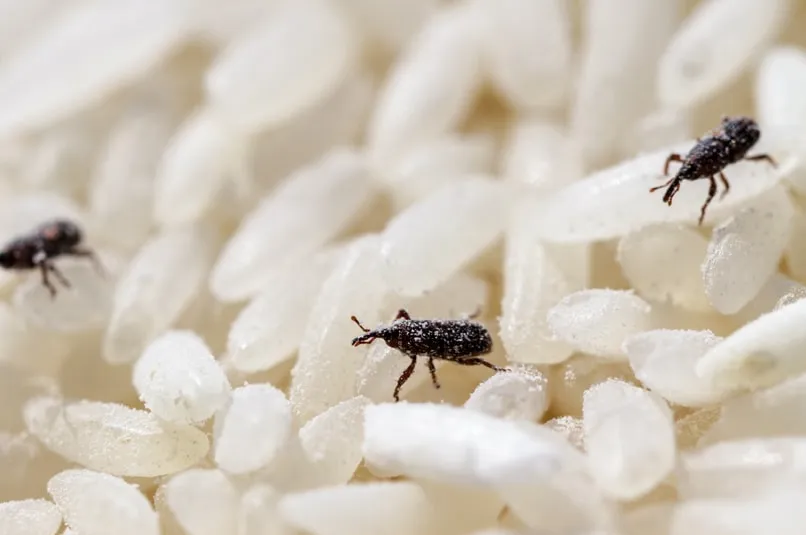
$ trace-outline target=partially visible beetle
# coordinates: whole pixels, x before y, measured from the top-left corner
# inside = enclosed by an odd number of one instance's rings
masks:
[[[88,249],[80,247],[83,237],[81,230],[72,222],[61,219],[57,219],[45,223],[39,226],[30,234],[18,237],[7,244],[0,252],[0,267],[11,270],[21,270],[40,269],[43,283],[53,298],[56,294],[56,289],[50,281],[48,276],[51,272],[66,287],[70,288],[70,283],[55,266],[52,260],[60,256],[69,256],[86,257],[91,260],[99,272],[103,270],[94,252]]]
[[[479,357],[492,351],[492,339],[488,331],[482,324],[465,319],[455,320],[440,320],[412,319],[406,310],[400,309],[392,324],[372,330],[365,328],[354,315],[350,318],[366,333],[351,340],[353,346],[370,344],[376,339],[383,339],[388,346],[397,349],[410,358],[411,362],[398,379],[394,392],[394,400],[398,402],[400,389],[413,373],[417,357],[426,357],[432,382],[436,388],[440,388],[433,359],[439,359],[467,366],[482,365],[498,372],[507,371]]]
[[[650,193],[668,187],[662,200],[670,206],[683,180],[693,181],[706,178],[711,180],[707,198],[701,209],[699,225],[702,225],[706,210],[718,190],[714,175],[718,175],[724,187],[720,200],[729,192],[730,186],[723,172],[724,168],[741,160],[757,161],[764,160],[775,166],[775,162],[771,156],[764,154],[747,157],[747,153],[757,142],[761,135],[759,127],[753,119],[746,117],[731,117],[723,116],[719,129],[710,135],[698,140],[694,147],[683,157],[675,152],[668,156],[664,166],[664,175],[668,175],[669,163],[679,161],[682,165],[676,174],[664,184],[650,189]]]

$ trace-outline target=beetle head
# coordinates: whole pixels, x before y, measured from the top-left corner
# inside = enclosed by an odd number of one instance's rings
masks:
[[[7,268],[12,268],[14,265],[16,259],[12,251],[5,250],[0,252],[0,267]]]

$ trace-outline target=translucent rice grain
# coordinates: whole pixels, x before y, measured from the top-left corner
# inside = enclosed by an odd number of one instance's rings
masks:
[[[762,315],[777,309],[783,300],[785,303],[787,300],[798,301],[794,297],[806,291],[806,286],[803,285],[777,272],[776,271],[762,288],[753,300],[732,317],[739,324],[745,324],[758,318]]]
[[[708,429],[702,439],[702,444],[713,444],[723,441],[750,438],[781,436],[792,436],[806,434],[806,423],[802,417],[806,408],[806,375],[801,375],[768,389],[747,393],[727,401],[722,407],[719,419]]]
[[[458,272],[446,282],[429,292],[417,297],[402,299],[400,295],[389,294],[385,300],[381,316],[385,321],[390,321],[394,318],[401,307],[406,309],[412,317],[425,318],[457,318],[469,316],[477,311],[481,313],[487,311],[491,290],[490,284],[484,279],[466,272]]]
[[[238,535],[264,535],[268,533],[275,535],[295,535],[291,527],[285,524],[276,508],[277,503],[281,497],[279,493],[267,485],[258,484],[248,489],[241,497],[238,509]]]
[[[764,49],[776,36],[786,22],[791,0],[775,0],[767,2],[759,2],[755,0],[705,0],[692,12],[677,31],[660,61],[657,80],[658,96],[662,105],[673,107],[693,107],[734,82],[751,63],[759,51]]]
[[[152,202],[154,175],[160,158],[171,136],[174,120],[157,108],[147,111],[137,108],[124,116],[114,127],[95,167],[89,200],[90,210],[101,231],[108,240],[132,249],[144,242],[151,228],[150,210]]]
[[[243,219],[240,226],[221,252],[210,278],[210,287],[214,296],[224,302],[240,301],[257,294],[267,280],[267,273],[271,273],[269,268],[289,265],[306,257],[339,234],[374,200],[377,192],[369,177],[366,162],[361,154],[347,149],[334,149],[316,162],[295,172],[261,202],[259,206]]]
[[[379,239],[375,236],[368,236],[358,240],[351,245],[324,283],[307,323],[296,366],[293,370],[289,397],[298,418],[302,421],[306,421],[335,405],[354,396],[356,380],[356,372],[361,365],[366,351],[350,346],[349,341],[359,333],[358,327],[349,319],[353,314],[368,326],[374,326],[379,319],[378,310],[388,289],[380,276]]]
[[[46,483],[54,474],[68,467],[70,463],[44,447],[35,436],[25,431],[14,433],[0,431],[0,469],[4,475],[0,485],[0,499],[5,500],[18,500],[30,496],[42,495]]]
[[[493,82],[501,93],[518,108],[524,109],[555,106],[563,101],[569,84],[572,67],[571,25],[566,3],[561,0],[542,0],[537,2],[528,0],[481,0],[476,2],[479,10],[482,41],[486,58],[486,67],[490,70]],[[527,49],[532,53],[524,53]]]
[[[228,401],[230,396],[230,385],[224,373],[202,338],[191,331],[170,331],[156,339],[149,345],[134,366],[133,383],[146,407],[159,418],[177,424],[192,424],[201,423],[208,419]]]
[[[544,413],[548,405],[547,389],[548,387],[546,378],[536,370],[525,368],[510,373],[494,375],[479,385],[467,401],[464,406],[469,409],[488,414],[495,417],[512,420],[538,421]]]
[[[720,392],[714,391],[712,386],[701,379],[696,373],[696,365],[705,353],[722,340],[709,331],[691,331],[653,330],[631,336],[624,341],[624,351],[628,356],[632,368],[636,376],[644,385],[670,402],[680,405],[692,407],[707,406],[720,401]]]
[[[447,184],[460,180],[468,175],[493,172],[496,154],[496,141],[492,136],[480,134],[461,136],[451,134],[425,142],[403,153],[399,161],[391,169],[381,168],[377,170],[379,177],[391,188],[395,207],[405,208],[417,201],[428,196]]]
[[[115,475],[137,477],[155,477],[184,470],[200,461],[207,453],[209,445],[204,433],[193,427],[164,424],[148,412],[133,409],[119,404],[85,401],[66,405],[54,398],[36,398],[25,407],[24,415],[28,431],[36,436],[45,446],[69,460],[91,469]]]
[[[12,298],[15,308],[30,324],[46,330],[67,333],[77,333],[91,331],[103,328],[111,312],[114,290],[114,273],[108,272],[108,257],[97,250],[102,266],[101,271],[86,259],[65,259],[59,261],[58,268],[70,284],[70,288],[59,287],[59,282],[53,281],[59,290],[55,301],[49,291],[42,283],[38,273],[26,279],[24,283],[17,287]]]
[[[167,231],[154,237],[142,247],[131,261],[118,283],[114,298],[113,310],[103,343],[103,358],[111,363],[120,364],[134,361],[151,340],[173,324],[197,293],[207,273],[217,246],[217,237],[208,227],[187,227]]]
[[[384,276],[393,290],[405,296],[418,296],[438,286],[479,255],[498,238],[504,229],[507,211],[511,198],[510,191],[505,185],[480,177],[471,177],[445,187],[399,214],[389,222],[382,236],[381,252]]]
[[[187,535],[179,524],[167,503],[165,487],[163,483],[154,491],[153,498],[154,507],[159,517],[160,525],[160,535]]]
[[[0,98],[6,104],[0,117],[0,138],[49,125],[107,96],[122,86],[140,77],[168,55],[188,34],[181,8],[175,3],[145,3],[129,0],[112,4],[94,3],[76,6],[45,31],[9,57],[0,70]]]
[[[520,429],[530,432],[537,438],[548,432],[545,438],[551,442],[557,441],[557,452],[560,456],[557,472],[552,475],[535,480],[529,484],[504,485],[497,487],[497,492],[516,517],[514,526],[521,526],[521,532],[530,527],[529,531],[555,533],[594,532],[600,530],[606,532],[613,528],[614,514],[612,504],[602,494],[588,473],[585,456],[575,447],[568,443],[565,438],[549,427],[534,427],[522,424]],[[499,525],[510,525],[499,520]]]
[[[627,511],[624,516],[622,529],[625,535],[641,535],[647,533],[659,533],[668,534],[672,516],[674,512],[674,502],[668,502],[656,503],[650,502],[649,504]]]
[[[597,356],[615,358],[621,360],[623,356],[622,342],[628,337],[649,329],[651,324],[650,318],[651,306],[631,291],[600,289],[581,290],[564,298],[547,313],[547,324],[557,337],[582,352]]]
[[[544,425],[566,439],[571,445],[580,450],[584,450],[584,432],[582,420],[578,418],[570,416],[557,417],[547,421]]]
[[[720,499],[690,500],[678,503],[673,514],[669,535],[755,534],[774,533],[781,535],[797,535],[806,521],[806,511],[803,506],[803,501],[806,497],[802,487],[784,484],[770,489],[751,498],[739,499]]]
[[[343,484],[350,480],[363,459],[362,448],[364,437],[364,410],[371,401],[361,395],[333,406],[306,423],[299,431],[299,436],[303,449],[313,465],[319,485],[323,486]]]
[[[804,468],[801,460],[806,453],[806,440],[800,437],[785,437],[787,438],[752,439],[724,442],[684,454],[681,459],[680,492],[685,499],[740,498],[751,497],[762,489],[770,487],[788,480],[803,478]]]
[[[214,0],[194,1],[192,8],[188,14],[193,16],[197,29],[198,37],[202,39],[205,45],[222,46],[250,31],[255,25],[263,22],[269,17],[281,2],[258,0],[239,0],[228,4],[226,9],[222,10],[219,3]]]
[[[368,128],[368,142],[375,157],[381,162],[388,162],[410,147],[443,134],[457,126],[467,114],[482,80],[480,50],[473,12],[466,5],[446,9],[431,18],[398,59],[387,78]]]
[[[767,52],[758,68],[755,84],[755,103],[757,120],[769,145],[781,151],[801,153],[806,149],[804,133],[806,126],[806,75],[806,53],[801,49],[790,46],[779,46]]]
[[[357,44],[355,37],[343,16],[329,3],[319,0],[307,0],[301,3],[294,2],[282,5],[266,21],[230,44],[215,61],[206,75],[205,87],[211,106],[227,117],[242,130],[254,132],[280,126],[286,121],[316,105],[334,92],[343,80],[351,76],[355,68],[357,57]],[[261,64],[261,69],[255,71],[254,64]]]
[[[431,508],[427,497],[421,488],[413,482],[382,482],[331,487],[324,487],[306,492],[287,495],[281,499],[278,505],[282,517],[292,526],[311,535],[339,535],[347,533],[354,535],[416,535],[429,532],[431,520]]]
[[[725,315],[735,313],[752,300],[777,269],[781,257],[788,242],[794,210],[785,190],[779,186],[760,198],[714,230],[702,268],[702,272],[706,293],[714,308]]]
[[[497,520],[504,512],[505,505],[501,498],[493,491],[487,489],[474,487],[462,487],[419,480],[417,482],[424,490],[429,500],[433,514],[433,524],[430,532],[448,535],[454,535],[474,533],[476,529],[497,524]]]
[[[806,372],[806,360],[803,359],[802,348],[806,341],[806,331],[801,328],[806,320],[806,301],[802,300],[762,316],[741,327],[719,344],[706,353],[699,362],[696,369],[698,375],[712,384],[714,388],[729,391],[739,391],[743,389],[757,389],[776,384],[796,375]]]
[[[58,508],[52,502],[41,499],[29,499],[18,501],[11,501],[0,503],[0,533],[7,535],[55,535],[62,522],[61,514]]]
[[[507,136],[507,140],[502,159],[502,173],[505,178],[530,185],[540,192],[553,191],[582,177],[582,163],[578,148],[562,129],[554,124],[533,120],[521,120],[513,125]]]
[[[367,407],[365,413],[365,436],[363,448],[365,463],[384,472],[460,485],[492,484],[535,485],[561,470],[566,445],[562,438],[545,429],[522,422],[505,421],[475,411],[438,404],[386,403]]]
[[[214,209],[217,198],[229,183],[233,183],[233,191],[237,194],[246,194],[251,186],[251,176],[248,167],[247,154],[250,140],[216,113],[207,108],[197,112],[185,121],[167,145],[156,172],[153,214],[155,222],[162,226],[174,226],[193,223],[201,219]]]
[[[540,230],[540,236],[547,241],[559,243],[580,243],[616,238],[655,223],[696,223],[709,186],[708,180],[685,183],[681,188],[670,208],[661,202],[662,192],[649,193],[649,189],[658,185],[663,177],[663,165],[670,152],[688,153],[694,143],[690,141],[648,154],[595,173],[547,197],[537,211],[535,223]],[[730,167],[731,191],[723,200],[713,202],[706,215],[705,223],[718,221],[742,203],[774,187],[777,182],[796,168],[797,162],[792,159],[785,159],[775,168],[762,162],[740,162]]]
[[[500,324],[500,335],[510,361],[518,362],[551,364],[561,362],[571,356],[572,348],[569,344],[556,339],[546,323],[547,311],[568,294],[585,286],[587,281],[573,276],[567,265],[574,263],[585,263],[587,259],[586,248],[578,246],[559,246],[543,243],[537,236],[537,228],[532,224],[534,203],[528,199],[519,204],[507,231],[504,271],[504,291]]]
[[[806,234],[806,214],[801,210],[796,209],[793,213],[791,222],[792,224],[787,245],[785,251],[786,265],[790,274],[795,278],[799,280],[806,280],[806,248],[803,244],[802,239]]]
[[[264,285],[263,289],[240,313],[230,328],[227,344],[227,352],[235,368],[243,372],[250,373],[269,369],[287,360],[298,348],[304,333],[305,323],[323,283],[338,258],[337,253],[320,255],[291,268],[281,270]]]
[[[666,404],[659,396],[617,380],[609,380],[587,390],[584,397],[583,422],[585,433],[585,445],[592,475],[604,491],[615,499],[632,500],[648,493],[664,480],[675,466],[675,433],[671,412]]]
[[[413,0],[405,2],[399,2],[395,0],[337,0],[337,4],[348,14],[367,41],[366,46],[374,52],[381,50],[384,54],[397,53],[407,45],[420,29],[437,11],[440,4],[440,0]]]
[[[708,241],[695,231],[682,225],[654,225],[624,236],[619,242],[617,258],[626,279],[645,298],[660,302],[667,302],[687,310],[698,311],[707,311],[713,309],[706,297],[702,274],[700,269],[708,247]]]
[[[675,421],[678,451],[683,451],[698,447],[702,445],[704,436],[708,433],[720,416],[721,407],[718,404],[710,407],[697,410]]]
[[[320,485],[320,475],[316,470],[312,461],[303,447],[297,433],[292,433],[289,440],[274,462],[267,469],[256,473],[258,480],[269,484],[279,492],[284,493],[312,489]]]
[[[806,296],[806,287],[800,286],[795,286],[791,291],[783,295],[778,301],[773,309],[773,310],[777,310],[802,299]]]
[[[584,470],[584,458],[579,452],[573,451],[579,457],[574,460],[582,464],[582,467],[576,467],[567,474],[529,486],[511,486],[498,490],[508,507],[517,518],[518,524],[527,526],[536,532],[559,533],[595,532],[599,530],[606,532],[613,529],[615,515],[611,504],[602,494]]]
[[[650,112],[635,123],[624,139],[622,146],[622,153],[629,156],[633,156],[658,150],[671,145],[681,143],[693,137],[691,117],[681,110],[671,109],[661,109]]]
[[[233,484],[222,472],[217,470],[191,469],[175,476],[165,484],[164,491],[167,504],[179,524],[187,535],[217,535],[235,532],[239,500],[238,492]]]
[[[290,406],[283,392],[268,384],[255,384],[241,387],[232,391],[232,403],[217,415],[215,423],[216,437],[214,458],[219,467],[232,474],[243,474],[255,471],[271,463],[288,439],[291,431],[292,418]]]
[[[26,155],[19,171],[18,181],[25,189],[48,190],[73,197],[80,197],[85,193],[87,176],[91,173],[92,166],[97,154],[101,124],[92,124],[100,122],[93,112],[50,128],[37,138]]]
[[[591,386],[611,378],[630,382],[634,381],[634,376],[628,364],[624,362],[606,360],[586,355],[575,355],[560,365],[553,368],[549,379],[551,386],[550,392],[552,409],[555,413],[582,416],[582,409],[583,393]]]
[[[676,0],[645,2],[641,0],[594,0],[586,4],[587,9],[585,20],[586,39],[579,80],[575,89],[574,104],[570,122],[573,136],[579,144],[586,161],[595,166],[611,161],[620,148],[624,138],[636,121],[650,110],[654,102],[654,74],[657,62],[669,40],[680,17],[680,2]]]
[[[0,50],[4,56],[11,50],[25,42],[26,38],[35,33],[55,17],[61,15],[63,9],[69,9],[70,6],[56,0],[33,0],[29,2],[20,3],[12,1],[4,1],[0,7],[0,37]]]
[[[159,535],[159,524],[157,515],[146,498],[136,487],[120,478],[94,471],[77,469],[70,469],[57,474],[48,482],[47,490],[61,510],[67,525],[76,532],[85,535],[107,535],[111,533],[122,535]]]
[[[339,89],[325,101],[297,117],[286,125],[264,133],[254,139],[255,177],[261,184],[274,184],[300,167],[309,164],[332,147],[343,145],[354,145],[362,132],[374,100],[375,82],[370,73],[360,72],[343,81]]]

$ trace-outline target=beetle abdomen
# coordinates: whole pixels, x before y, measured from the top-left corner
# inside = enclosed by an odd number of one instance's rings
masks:
[[[398,331],[398,348],[405,353],[416,356],[427,356],[449,360],[459,360],[489,353],[492,348],[492,339],[486,328],[481,324],[465,320],[405,320],[394,324]]]

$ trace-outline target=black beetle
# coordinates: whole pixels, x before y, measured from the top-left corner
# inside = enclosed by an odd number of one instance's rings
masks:
[[[92,261],[99,272],[103,271],[101,266],[94,252],[88,249],[80,247],[83,237],[81,230],[72,222],[61,219],[56,219],[45,223],[37,227],[32,233],[17,238],[8,243],[0,252],[0,267],[11,270],[21,270],[40,269],[43,283],[50,291],[51,297],[55,297],[57,291],[47,276],[51,273],[66,287],[70,287],[70,283],[55,266],[51,260],[62,255],[86,257]]]
[[[730,185],[723,171],[725,167],[741,160],[757,161],[764,160],[776,167],[776,163],[771,156],[764,154],[747,157],[747,153],[757,142],[761,135],[759,127],[753,119],[746,117],[730,117],[724,116],[721,122],[720,128],[708,136],[698,139],[694,147],[683,157],[677,153],[670,154],[664,164],[664,175],[668,176],[669,163],[679,161],[682,165],[676,174],[663,185],[651,188],[650,192],[668,187],[662,199],[669,207],[683,180],[693,181],[706,178],[710,180],[710,186],[707,198],[701,209],[699,225],[702,224],[708,206],[717,192],[717,184],[714,177],[718,174],[724,187],[720,200],[729,192]]]
[[[400,389],[413,373],[417,357],[426,357],[428,367],[434,387],[440,388],[433,359],[439,359],[467,366],[482,365],[498,372],[507,370],[494,365],[478,356],[491,352],[493,343],[488,331],[482,324],[465,319],[451,320],[411,319],[407,311],[400,309],[392,324],[372,330],[365,328],[354,315],[350,318],[366,333],[351,340],[353,346],[370,344],[376,339],[383,339],[388,346],[397,349],[410,358],[411,362],[399,378],[394,393],[394,400],[398,402]]]

